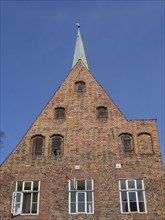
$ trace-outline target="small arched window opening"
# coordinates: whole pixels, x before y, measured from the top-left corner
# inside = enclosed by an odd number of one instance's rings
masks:
[[[75,91],[78,92],[84,92],[85,90],[85,86],[86,88],[85,83],[86,82],[81,81],[77,81],[75,84]]]
[[[57,156],[61,155],[62,151],[63,137],[60,135],[56,135],[52,137],[52,145],[51,150],[52,148],[52,154],[53,156]]]
[[[61,107],[57,107],[59,108],[55,108],[55,118],[58,119],[64,119],[65,117],[65,108]]]
[[[33,137],[33,155],[38,156],[38,155],[42,155],[43,148],[44,138],[42,136],[38,135],[38,136]]]
[[[120,136],[121,141],[123,152],[126,153],[132,153],[133,150],[132,137],[130,134],[123,134],[121,135]]]
[[[107,118],[108,116],[108,114],[107,107],[103,106],[101,106],[97,108],[97,118]]]

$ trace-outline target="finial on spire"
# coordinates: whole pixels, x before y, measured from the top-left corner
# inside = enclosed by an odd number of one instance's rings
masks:
[[[76,23],[77,28],[80,28],[80,24],[78,23]]]
[[[88,64],[84,48],[83,43],[80,32],[80,24],[78,23],[76,23],[77,29],[78,27],[77,37],[75,49],[74,56],[73,60],[72,67],[79,61],[77,60],[82,60],[84,64],[85,64],[87,68],[89,68],[88,65]]]

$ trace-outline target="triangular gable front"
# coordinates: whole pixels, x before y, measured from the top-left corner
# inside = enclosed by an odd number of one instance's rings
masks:
[[[111,99],[95,79],[88,69],[86,67],[80,59],[77,64],[73,68],[67,76],[65,80],[36,119],[18,145],[10,155],[10,157],[17,157],[17,152],[19,152],[19,158],[24,161],[31,156],[32,152],[32,142],[28,141],[31,140],[33,136],[37,135],[41,135],[44,137],[48,136],[50,137],[55,134],[61,134],[65,137],[68,130],[85,129],[87,131],[93,128],[97,128],[101,126],[107,130],[107,124],[109,129],[120,125],[118,124],[127,120]],[[103,106],[107,107],[108,111],[108,118],[105,120],[97,120],[97,106]],[[60,107],[65,108],[66,113],[65,120],[61,121],[55,119],[55,108]],[[75,92],[75,83],[79,81],[85,82],[85,92],[82,94]],[[45,143],[44,156],[48,155],[50,154],[49,143]],[[20,156],[20,152],[22,152],[22,156]],[[64,151],[65,154],[65,148]]]

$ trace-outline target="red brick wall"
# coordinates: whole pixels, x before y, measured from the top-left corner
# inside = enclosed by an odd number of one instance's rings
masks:
[[[91,73],[86,68],[80,60],[77,65],[73,68],[63,83],[51,99],[15,149],[2,165],[1,170],[1,194],[0,215],[2,220],[7,220],[11,219],[11,209],[12,193],[15,189],[16,180],[40,180],[41,184],[39,216],[17,216],[16,219],[21,220],[33,219],[40,220],[93,219],[105,220],[110,219],[114,220],[119,219],[131,219],[146,220],[157,219],[164,220],[165,216],[164,210],[165,200],[163,188],[164,175],[159,143],[156,124],[156,120],[127,120],[111,99],[93,77]],[[147,214],[129,214],[125,215],[120,213],[119,190],[119,178],[140,178],[144,180],[147,204]],[[68,214],[68,181],[73,178],[82,179],[94,179],[94,214],[88,215]],[[64,137],[63,150],[62,155],[58,157],[51,156],[50,137],[55,134],[59,134]],[[121,133],[128,133],[132,135],[133,147],[133,154],[128,155],[123,153],[119,136]],[[38,134],[44,136],[43,156],[32,156],[32,137]],[[56,120],[54,116],[54,109],[57,107],[64,107],[66,111],[66,115],[65,119]],[[108,110],[108,118],[104,119],[98,119],[96,109],[99,106],[106,106]],[[79,80],[86,82],[86,91],[82,93],[75,92],[74,83]],[[150,134],[151,140],[146,145],[147,137],[144,141],[139,134]],[[75,170],[75,165],[80,165],[80,170]],[[117,169],[115,164],[121,164],[121,168]]]

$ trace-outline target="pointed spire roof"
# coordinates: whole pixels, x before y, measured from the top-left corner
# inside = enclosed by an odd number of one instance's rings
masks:
[[[78,23],[76,24],[78,29],[77,36],[76,44],[75,49],[74,56],[73,60],[72,67],[79,61],[77,60],[82,60],[84,64],[85,64],[88,69],[89,69],[87,60],[84,48],[83,43],[80,32],[80,24]]]

